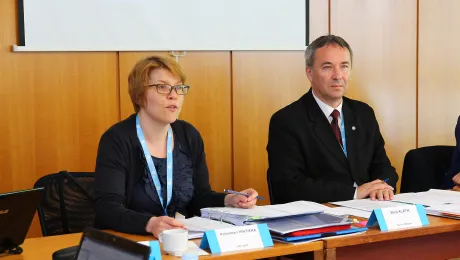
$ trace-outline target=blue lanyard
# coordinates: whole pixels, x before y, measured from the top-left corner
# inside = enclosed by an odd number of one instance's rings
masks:
[[[167,208],[171,200],[172,194],[172,168],[173,170],[172,164],[173,160],[172,151],[172,133],[171,126],[168,130],[167,139],[167,185],[166,189],[167,193],[167,202],[166,207],[163,202],[162,190],[158,175],[146,143],[143,131],[139,121],[139,117],[137,114],[136,119],[136,125],[137,135],[142,147],[144,154],[144,156],[147,162],[149,171],[151,175],[156,190],[162,207],[166,217],[167,215]]]
[[[342,141],[342,147],[341,147],[346,157],[347,157],[347,153],[346,142],[345,134],[344,117],[342,112],[341,115],[341,124],[339,125]]]

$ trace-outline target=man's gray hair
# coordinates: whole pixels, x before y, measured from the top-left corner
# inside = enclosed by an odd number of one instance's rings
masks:
[[[352,64],[353,57],[353,53],[349,44],[342,38],[338,36],[332,35],[326,35],[320,37],[316,39],[309,45],[305,51],[305,63],[306,67],[312,67],[314,62],[314,57],[316,50],[322,47],[329,45],[336,45],[345,48],[349,51],[350,55],[351,62]]]

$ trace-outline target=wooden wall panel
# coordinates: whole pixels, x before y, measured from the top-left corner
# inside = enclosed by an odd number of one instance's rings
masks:
[[[296,100],[309,90],[305,73],[303,51],[237,51],[232,53],[233,69],[233,128],[234,138],[233,142],[234,150],[234,183],[235,189],[239,190],[249,187],[255,188],[262,196],[269,198],[266,176],[268,165],[266,147],[268,139],[268,129],[270,117],[278,110]],[[328,5],[327,1],[317,0],[310,0],[310,40],[314,39],[319,36],[327,33],[328,24],[327,15]],[[266,204],[270,202],[268,199],[258,204]]]
[[[180,118],[193,124],[200,132],[204,140],[208,166],[210,174],[210,182],[213,189],[217,191],[223,191],[224,188],[232,188],[232,183],[231,110],[230,53],[231,52],[187,52],[185,56],[180,58],[179,61],[187,77],[186,83],[191,86],[190,92],[186,97]],[[120,92],[121,114],[123,119],[134,112],[132,104],[128,94],[128,87],[127,80],[129,73],[136,62],[143,57],[151,55],[169,55],[165,52],[130,52],[126,53],[120,53]]]
[[[16,0],[1,0],[0,5],[0,66],[0,144],[0,192],[31,188],[36,180],[42,176],[64,169],[71,171],[94,171],[96,153],[100,136],[107,128],[118,120],[117,84],[116,69],[116,53],[11,53],[11,46],[16,43]],[[29,232],[29,238],[42,234],[36,218]]]
[[[234,184],[236,189],[240,190],[250,187],[255,188],[261,196],[268,198],[268,188],[266,178],[266,172],[268,168],[267,148],[269,120],[276,111],[295,101],[308,91],[307,79],[305,75],[303,51],[282,52],[256,51],[253,52],[233,52],[233,80],[234,92],[233,111],[234,121],[233,125],[234,139]],[[269,203],[269,200],[260,201],[260,204]]]
[[[458,116],[460,115],[460,77],[460,52],[457,44],[460,40],[459,30],[460,22],[460,16],[457,14],[460,9],[460,1],[454,0],[436,1],[420,0],[419,33],[419,83],[418,96],[419,100],[418,105],[418,143],[419,147],[434,145],[455,145],[455,140],[454,131]]]
[[[309,9],[310,7],[309,18],[310,25],[309,28],[309,36],[310,42],[322,35],[327,35],[329,32],[329,5],[328,1],[324,0],[309,0]]]
[[[354,54],[352,80],[347,96],[367,103],[374,108],[383,135],[386,142],[386,151],[392,163],[400,176],[404,157],[408,150],[415,148],[416,142],[416,22],[417,0],[390,1],[382,0],[331,0],[331,33],[341,36],[350,44]]]

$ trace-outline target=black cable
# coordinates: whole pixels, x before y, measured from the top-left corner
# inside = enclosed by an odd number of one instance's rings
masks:
[[[4,248],[4,249],[0,251],[0,257],[11,255],[17,254],[21,254],[23,251],[23,250],[20,246],[16,246],[14,247],[10,247],[7,249]]]
[[[10,249],[7,250],[8,254],[20,254],[24,251],[23,250],[20,246],[15,246],[17,247],[14,247]]]

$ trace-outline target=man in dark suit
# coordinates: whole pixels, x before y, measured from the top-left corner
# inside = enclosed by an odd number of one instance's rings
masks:
[[[448,184],[449,183],[446,188],[452,188],[453,190],[460,191],[460,116],[459,116],[455,130],[456,144],[456,146],[452,156],[451,166],[446,174]]]
[[[311,43],[305,52],[306,73],[311,85],[310,91],[293,103],[275,113],[271,118],[267,148],[269,163],[267,175],[273,203],[284,203],[299,200],[315,201],[319,203],[346,200],[367,198],[383,200],[392,200],[398,176],[385,153],[384,142],[373,109],[365,103],[344,97],[350,78],[352,62],[352,51],[347,42],[338,36],[330,35],[320,37]]]

